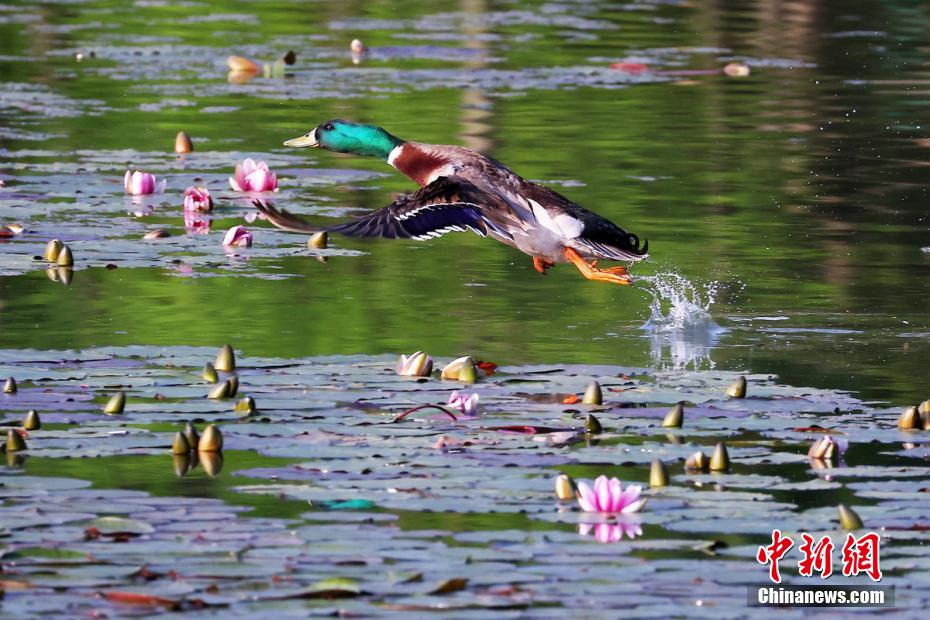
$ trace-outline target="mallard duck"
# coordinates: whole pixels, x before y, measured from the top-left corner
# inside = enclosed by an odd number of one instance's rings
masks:
[[[348,222],[325,228],[314,226],[284,210],[280,210],[258,199],[253,203],[276,227],[293,232],[319,232],[323,230],[359,237],[411,238],[423,241],[449,232],[470,230],[482,236],[489,236],[531,256],[535,269],[543,274],[556,263],[571,262],[586,279],[628,285],[633,283],[625,265],[602,269],[597,267],[597,259],[635,262],[647,257],[648,244],[603,217],[576,204],[554,191],[523,179],[500,162],[467,148],[405,141],[376,126],[333,120],[318,126],[304,135],[284,142],[289,147],[319,147],[332,151],[381,158],[422,187],[418,191],[398,198],[394,203]]]

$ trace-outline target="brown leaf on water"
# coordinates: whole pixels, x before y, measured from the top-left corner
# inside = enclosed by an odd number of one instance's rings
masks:
[[[466,588],[468,583],[468,579],[456,577],[448,579],[439,584],[435,589],[430,591],[429,594],[437,595],[440,594],[445,594],[462,590]]]

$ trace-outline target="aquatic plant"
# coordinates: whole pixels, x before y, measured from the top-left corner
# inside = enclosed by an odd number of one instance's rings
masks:
[[[645,498],[640,499],[642,487],[635,485],[628,485],[624,491],[618,478],[609,479],[602,475],[595,480],[593,488],[584,482],[578,482],[578,501],[581,508],[586,512],[617,513],[627,514],[637,512],[647,503]]]
[[[476,392],[470,395],[456,391],[453,391],[449,398],[447,405],[451,408],[460,411],[463,415],[471,417],[477,415],[479,396]]]
[[[234,191],[241,192],[254,192],[277,191],[278,187],[275,173],[271,172],[265,162],[255,162],[252,158],[247,158],[241,163],[236,165],[234,176],[229,178],[229,184]]]
[[[238,225],[229,229],[226,233],[222,242],[224,246],[231,247],[251,247],[253,239],[252,235],[243,225]]]
[[[186,189],[184,193],[183,204],[185,211],[200,212],[209,212],[213,210],[214,205],[213,200],[207,188],[203,187],[191,186]]]
[[[166,186],[166,179],[158,181],[154,175],[149,173],[137,170],[127,170],[124,176],[124,188],[127,193],[133,195],[141,195],[157,193],[163,193]]]

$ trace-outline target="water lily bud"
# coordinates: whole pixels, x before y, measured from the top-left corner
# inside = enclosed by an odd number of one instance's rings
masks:
[[[16,381],[14,377],[8,377],[3,386],[3,393],[11,394],[16,393],[18,389]]]
[[[145,234],[142,239],[145,240],[151,240],[170,237],[170,233],[165,229],[155,229]]]
[[[705,473],[709,471],[709,460],[703,452],[699,451],[692,455],[686,460],[685,467],[688,470],[701,472]]]
[[[46,270],[46,274],[49,280],[53,282],[60,282],[59,276],[59,272],[58,274],[60,268],[54,267],[48,267]]]
[[[296,54],[293,50],[289,50],[281,58],[285,64],[290,65],[295,64],[297,58]]]
[[[200,437],[195,427],[191,421],[188,421],[185,426],[183,433],[191,449],[192,449],[199,444]]]
[[[59,266],[64,267],[69,267],[73,266],[74,262],[72,252],[68,246],[64,246],[59,253],[57,257],[56,262]]]
[[[838,509],[840,525],[843,529],[850,530],[856,530],[861,529],[865,526],[858,514],[852,509],[844,504],[839,504]]]
[[[683,421],[684,409],[682,403],[678,403],[667,413],[662,422],[662,427],[674,428],[678,428],[682,427]]]
[[[190,136],[183,130],[178,132],[175,142],[175,152],[179,154],[188,153],[193,151],[193,145]]]
[[[208,399],[224,399],[230,397],[230,390],[231,386],[230,382],[227,380],[217,384],[208,394]]]
[[[908,406],[898,419],[898,427],[901,429],[918,429],[922,427],[922,420],[920,415],[916,406]]]
[[[126,400],[126,396],[124,392],[120,391],[112,395],[103,408],[103,412],[107,414],[121,414],[124,410]]]
[[[725,442],[721,441],[716,444],[714,452],[710,460],[709,467],[710,471],[725,471],[729,469],[730,461]]]
[[[239,56],[232,55],[227,58],[227,65],[231,71],[253,74],[261,73],[262,69],[261,66],[253,60]]]
[[[59,282],[66,286],[70,285],[73,279],[73,275],[74,271],[69,267],[57,267],[57,278]]]
[[[41,427],[41,423],[39,415],[36,410],[29,410],[24,420],[23,424],[23,428],[28,431],[35,430],[39,430]]]
[[[44,260],[51,262],[56,262],[64,244],[58,239],[53,239],[48,242],[44,251]]]
[[[197,446],[199,452],[217,452],[222,450],[223,445],[223,441],[221,433],[218,427],[213,424],[210,424],[205,428]]]
[[[364,44],[361,40],[356,38],[351,41],[350,46],[350,51],[357,54],[363,54],[368,50]]]
[[[730,77],[745,77],[750,75],[750,67],[744,63],[734,62],[726,64],[723,68],[723,72]]]
[[[247,396],[239,401],[235,406],[234,411],[241,414],[250,415],[255,414],[257,411],[255,400],[251,396]]]
[[[212,363],[207,362],[204,366],[201,377],[209,383],[217,383],[219,379],[216,369]]]
[[[669,478],[666,467],[662,461],[658,459],[652,460],[649,483],[650,487],[659,487],[668,486],[669,482]]]
[[[825,439],[820,439],[815,441],[811,446],[808,453],[808,457],[818,459],[824,459],[829,446],[829,442],[826,442]]]
[[[918,407],[918,412],[922,414],[926,414],[930,413],[930,400],[922,401]]]
[[[588,414],[585,421],[585,430],[587,434],[595,435],[602,433],[603,429],[601,424],[597,418],[594,415]]]
[[[10,429],[7,434],[6,449],[8,453],[25,450],[28,448],[24,438],[19,433],[12,429]]]
[[[587,387],[584,393],[582,400],[583,404],[592,405],[601,405],[603,401],[602,396],[602,392],[600,384],[596,381],[592,381]]]
[[[561,474],[557,476],[555,483],[555,493],[558,500],[565,501],[575,501],[575,485],[573,480],[567,475]]]
[[[230,345],[226,344],[221,347],[221,348],[217,355],[214,365],[215,369],[221,371],[230,372],[234,371],[236,367],[234,350]]]
[[[229,390],[228,395],[230,398],[236,396],[237,392],[238,392],[239,382],[238,376],[232,375],[226,380],[229,385]]]
[[[181,454],[186,454],[190,451],[191,447],[185,435],[181,432],[177,432],[174,436],[172,447],[172,453],[176,455]]]
[[[397,373],[402,376],[428,376],[432,373],[433,365],[433,360],[424,352],[418,351],[408,357],[402,354],[396,368]]]
[[[211,477],[216,477],[223,469],[224,458],[221,452],[202,452],[199,456],[205,472]]]
[[[741,376],[732,384],[726,389],[726,395],[732,398],[745,398],[746,394],[747,384],[745,377]]]
[[[930,431],[930,411],[922,416],[922,429],[926,431]]]
[[[182,454],[172,454],[174,470],[177,477],[182,477],[189,471],[192,460],[189,451]]]
[[[327,248],[328,242],[328,233],[324,231],[313,234],[308,240],[307,243],[308,247],[316,249],[323,249]]]
[[[464,356],[454,360],[444,367],[441,372],[441,378],[444,380],[454,380],[470,382],[474,382],[477,378],[474,361],[472,357],[468,356]]]

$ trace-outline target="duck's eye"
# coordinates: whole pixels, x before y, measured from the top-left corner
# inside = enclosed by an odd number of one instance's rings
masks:
[[[334,129],[334,125],[331,123],[326,123],[323,128],[324,130],[329,131],[333,131]]]

